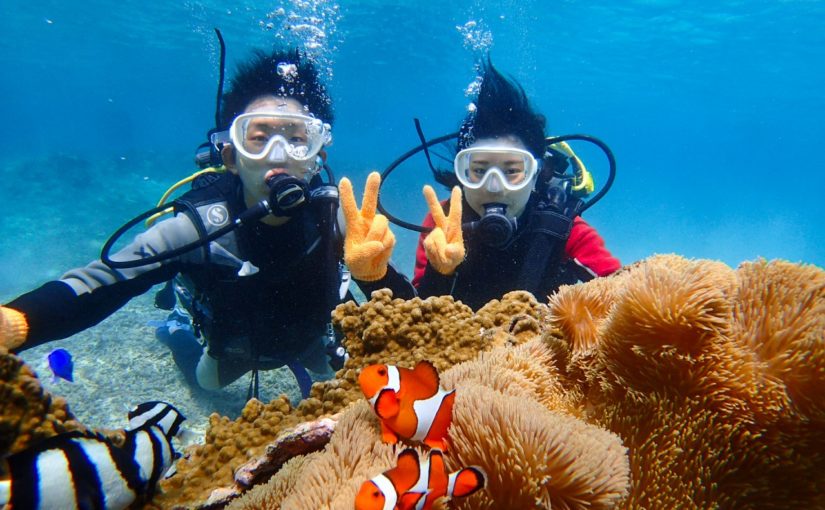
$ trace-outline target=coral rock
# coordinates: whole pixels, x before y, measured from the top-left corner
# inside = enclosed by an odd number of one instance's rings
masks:
[[[33,371],[18,357],[9,353],[0,353],[0,418],[0,457],[21,451],[36,443],[60,433],[77,430],[86,430],[73,416],[63,398],[55,398],[43,388]]]

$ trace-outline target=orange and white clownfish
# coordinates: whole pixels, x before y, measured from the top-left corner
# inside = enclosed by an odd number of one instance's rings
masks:
[[[400,453],[395,467],[363,483],[356,497],[355,510],[429,510],[438,498],[445,496],[449,498],[467,496],[483,488],[486,483],[486,473],[479,467],[473,466],[448,474],[444,463],[442,451],[435,449],[430,450],[427,459],[422,463],[416,450],[409,448]]]
[[[383,441],[394,445],[401,438],[422,442],[431,447],[447,450],[446,436],[452,417],[452,412],[455,396],[455,389],[448,392],[440,388],[438,372],[429,361],[422,360],[412,370],[391,365],[372,365],[363,369],[359,375],[359,385],[380,419]]]

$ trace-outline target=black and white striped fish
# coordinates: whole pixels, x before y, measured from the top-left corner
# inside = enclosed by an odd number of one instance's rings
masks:
[[[186,419],[176,408],[167,403],[158,401],[140,404],[129,412],[129,426],[125,431],[124,446],[117,446],[109,439],[99,434],[77,432],[62,434],[46,440],[27,450],[9,456],[7,460],[11,479],[0,483],[0,509],[8,502],[10,510],[35,509],[124,509],[137,500],[148,501],[152,497],[156,484],[177,455],[170,440],[180,432],[180,425]]]

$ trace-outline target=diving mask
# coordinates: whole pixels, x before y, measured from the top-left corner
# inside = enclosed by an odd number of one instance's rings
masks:
[[[514,148],[490,147],[472,147],[460,151],[456,156],[454,162],[454,168],[457,178],[464,187],[471,189],[477,189],[486,188],[489,192],[510,191],[518,191],[531,184],[538,170],[538,163],[531,153],[525,150]]]
[[[314,117],[296,113],[258,111],[242,114],[235,118],[229,130],[229,139],[237,151],[243,156],[252,160],[266,160],[274,162],[283,162],[288,158],[298,162],[314,161],[321,149],[332,142],[330,125]]]

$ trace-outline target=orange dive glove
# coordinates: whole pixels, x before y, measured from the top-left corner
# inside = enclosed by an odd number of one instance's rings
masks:
[[[16,310],[0,306],[0,349],[13,349],[21,345],[25,342],[28,331],[28,324],[24,314]]]
[[[346,228],[346,234],[344,246],[344,260],[355,279],[366,281],[377,281],[386,274],[388,263],[395,245],[395,237],[389,227],[389,222],[384,215],[376,213],[378,191],[381,181],[380,174],[372,172],[367,179],[361,210],[356,205],[351,182],[346,178],[342,178],[339,186],[340,192],[340,201],[344,216]]]
[[[450,200],[450,213],[445,216],[443,209],[432,187],[424,185],[423,192],[436,227],[426,237],[423,242],[423,246],[430,265],[443,275],[451,275],[463,260],[465,255],[465,249],[461,222],[462,214],[462,198],[461,189],[457,186],[453,188]]]

